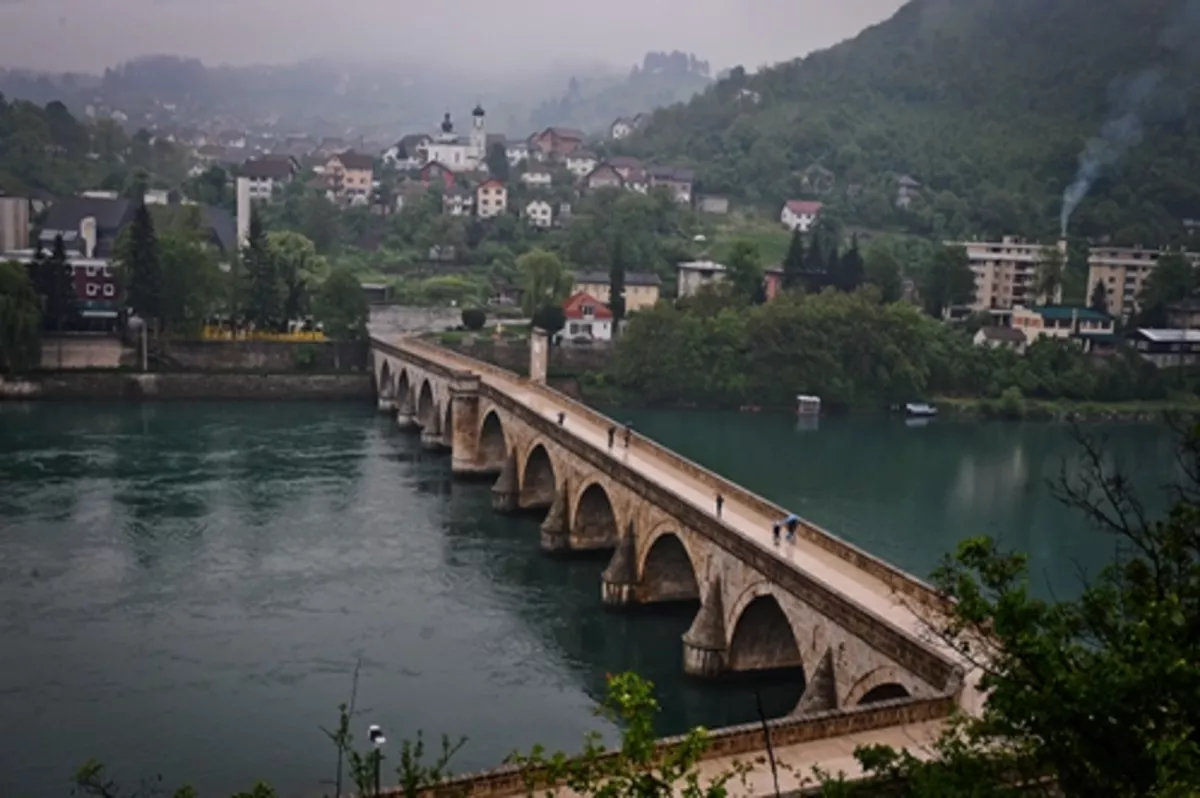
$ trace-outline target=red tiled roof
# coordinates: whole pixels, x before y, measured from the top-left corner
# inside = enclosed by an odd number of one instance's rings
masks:
[[[812,201],[805,201],[791,200],[786,203],[787,208],[797,215],[815,215],[819,214],[823,206],[822,202]]]
[[[609,308],[586,292],[577,292],[568,298],[564,303],[563,308],[565,318],[577,320],[588,318],[596,320],[611,320],[614,316]],[[585,316],[582,309],[586,305],[593,306],[593,312],[591,316]]]

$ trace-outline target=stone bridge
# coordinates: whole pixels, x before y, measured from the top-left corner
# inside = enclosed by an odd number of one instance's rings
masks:
[[[642,436],[617,430],[613,444],[608,443],[613,420],[546,387],[537,358],[545,353],[545,340],[535,338],[530,379],[412,339],[372,340],[372,359],[380,409],[393,415],[401,429],[419,429],[423,447],[449,450],[453,473],[466,477],[494,477],[493,506],[498,512],[544,512],[539,544],[545,552],[613,551],[598,588],[604,605],[613,608],[682,601],[697,602],[696,617],[683,638],[683,671],[696,677],[717,678],[736,673],[788,670],[805,682],[795,714],[835,712],[884,701],[950,708],[964,700],[964,670],[951,651],[925,638],[922,617],[945,609],[939,596],[924,583],[810,524],[802,523],[796,544],[773,545],[769,526],[788,512]],[[716,515],[715,495],[724,496],[723,514]]]

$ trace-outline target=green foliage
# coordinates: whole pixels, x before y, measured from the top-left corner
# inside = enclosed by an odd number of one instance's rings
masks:
[[[1106,287],[1102,280],[1098,279],[1094,285],[1090,296],[1089,305],[1090,308],[1099,312],[1108,314],[1108,300]]]
[[[618,329],[626,314],[626,281],[627,269],[625,260],[623,239],[619,236],[612,241],[610,248],[609,287],[610,289],[609,306],[613,314],[613,323],[614,329]]]
[[[726,277],[735,296],[747,302],[759,302],[763,301],[763,272],[757,247],[749,241],[736,241],[728,258]]]
[[[785,290],[794,290],[802,287],[802,281],[806,260],[803,237],[799,229],[793,231],[790,243],[783,264],[782,286]]]
[[[273,251],[269,248],[266,236],[258,214],[252,213],[246,242],[241,252],[241,266],[244,279],[244,296],[242,311],[245,318],[259,329],[266,330],[279,329],[285,325],[287,320],[284,314],[285,287],[280,275],[279,265]]]
[[[546,331],[551,338],[564,328],[566,320],[563,308],[558,304],[546,304],[536,310],[532,317],[532,325]]]
[[[1150,273],[1143,285],[1138,301],[1139,312],[1134,320],[1135,326],[1163,327],[1167,326],[1166,308],[1170,304],[1194,295],[1200,282],[1200,275],[1188,260],[1178,253],[1171,253],[1161,257],[1156,266]]]
[[[140,316],[148,321],[156,321],[161,325],[165,325],[165,307],[164,276],[153,219],[145,203],[139,201],[128,231],[127,247],[117,255],[126,277],[127,304]]]
[[[830,406],[881,406],[928,395],[997,397],[1010,386],[1029,398],[1111,401],[1164,398],[1164,376],[1129,350],[1096,364],[1073,342],[1042,338],[1021,355],[1009,350],[975,346],[963,330],[942,324],[904,303],[882,304],[878,291],[870,287],[850,294],[828,290],[820,294],[785,294],[772,303],[748,309],[718,292],[702,292],[677,308],[664,305],[637,313],[626,326],[611,367],[613,381],[626,395],[647,403],[694,403],[733,407],[750,402],[770,406],[791,406],[797,393],[817,394]]]
[[[467,308],[462,311],[461,318],[464,327],[472,331],[477,331],[483,328],[486,324],[487,318],[485,311],[479,308]]]
[[[43,309],[43,322],[46,329],[61,331],[74,316],[77,299],[75,294],[73,272],[69,263],[62,237],[56,236],[51,254],[47,259],[39,246],[29,267],[30,275],[36,292],[40,295]]]
[[[573,278],[566,271],[560,258],[553,253],[540,249],[534,249],[517,258],[517,266],[521,275],[522,286],[524,290],[522,301],[525,312],[531,313],[545,305],[561,303],[569,294]]]
[[[882,301],[886,303],[897,301],[903,297],[903,278],[899,259],[893,250],[883,239],[867,248],[863,260],[864,281],[878,290]]]
[[[220,270],[215,253],[196,236],[181,232],[168,232],[158,240],[159,257],[163,271],[163,311],[162,320],[164,327],[173,331],[194,334],[199,332],[205,320],[224,305],[227,295],[227,278]]]
[[[1058,292],[1063,286],[1066,262],[1064,256],[1057,247],[1050,246],[1042,248],[1036,268],[1034,287],[1040,302],[1051,304],[1055,303]]]
[[[318,358],[318,352],[315,346],[311,344],[299,344],[294,351],[294,362],[297,369],[302,370],[307,370],[311,369],[316,365]]]
[[[589,734],[585,739],[583,752],[573,758],[561,752],[548,755],[542,747],[535,747],[529,754],[513,753],[508,761],[521,767],[525,777],[528,794],[532,796],[544,790],[551,796],[556,785],[563,784],[576,794],[601,798],[668,798],[678,795],[688,798],[724,798],[727,794],[726,784],[747,770],[741,768],[722,773],[707,781],[702,779],[698,766],[709,745],[707,732],[702,728],[694,728],[669,750],[659,749],[653,727],[654,718],[659,710],[652,683],[631,673],[608,676],[606,697],[596,713],[621,727],[621,747],[615,751],[607,751],[598,734]]]
[[[942,246],[936,252],[931,262],[921,285],[921,295],[926,310],[931,316],[940,317],[943,311],[952,307],[966,305],[973,301],[975,290],[974,275],[970,268],[968,256],[964,248],[955,246]]]
[[[317,254],[316,248],[312,241],[299,233],[288,231],[267,233],[266,242],[266,253],[273,263],[275,272],[282,288],[282,318],[286,321],[295,321],[310,312],[310,288],[328,277],[329,269],[326,259]]]
[[[494,177],[502,181],[507,183],[509,179],[509,169],[510,165],[508,160],[506,148],[504,144],[500,142],[496,142],[491,145],[486,154],[486,163],[489,174]]]
[[[1122,161],[1111,164],[1070,222],[1074,232],[1096,238],[1110,234],[1120,244],[1147,244],[1185,236],[1180,220],[1200,216],[1200,186],[1190,165],[1200,161],[1200,143],[1186,122],[1197,106],[1197,61],[1182,43],[1195,37],[1181,17],[1182,4],[1111,0],[1100,14],[1090,0],[1061,0],[1051,15],[1038,3],[982,0],[972,3],[910,2],[892,18],[835,47],[746,75],[738,70],[688,103],[656,111],[645,131],[621,145],[635,155],[697,167],[702,190],[776,208],[785,200],[813,195],[840,212],[848,223],[906,231],[947,240],[971,234],[1057,236],[1063,190],[1074,180],[1080,152],[1106,121],[1129,110],[1109,102],[1128,93],[1131,81],[1153,68],[1163,77],[1159,89],[1137,107],[1146,126],[1144,140]],[[922,184],[906,208],[896,202],[899,175],[912,175]],[[804,172],[816,162],[834,173],[832,187],[811,186]],[[1163,46],[1167,33],[1176,37],[1172,45]]]
[[[0,262],[0,371],[13,372],[29,368],[39,363],[42,322],[42,303],[24,267],[16,262]]]
[[[365,337],[369,310],[366,298],[360,283],[353,273],[344,268],[336,268],[324,282],[315,298],[314,309],[318,319],[323,325],[326,335],[336,340],[357,340]]]

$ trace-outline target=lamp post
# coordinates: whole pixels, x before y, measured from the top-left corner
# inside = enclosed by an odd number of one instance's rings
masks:
[[[374,781],[374,795],[379,796],[381,791],[380,786],[380,772],[382,755],[381,748],[386,743],[386,739],[380,726],[375,724],[371,724],[368,729],[368,736],[375,749],[373,753]]]

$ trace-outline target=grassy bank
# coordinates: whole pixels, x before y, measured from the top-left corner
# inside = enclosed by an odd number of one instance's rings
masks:
[[[1067,400],[1030,399],[1018,396],[1002,396],[994,399],[940,397],[935,402],[941,414],[948,417],[963,418],[1009,420],[1149,421],[1160,420],[1169,415],[1200,416],[1200,398],[1194,397],[1148,401],[1112,402],[1079,402]]]

